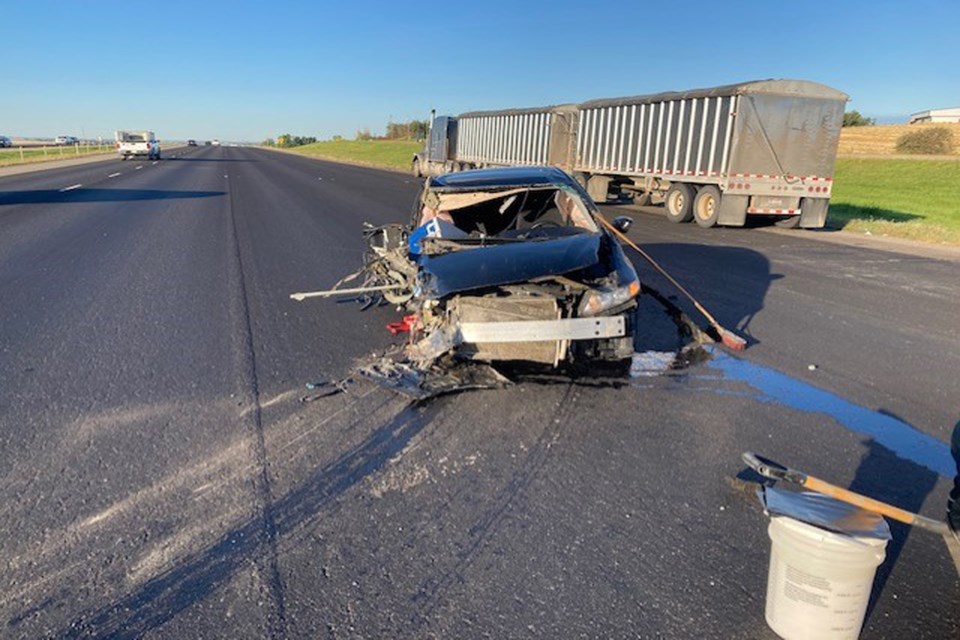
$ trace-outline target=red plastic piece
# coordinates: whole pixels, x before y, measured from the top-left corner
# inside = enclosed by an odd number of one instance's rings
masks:
[[[394,335],[405,332],[409,332],[415,327],[417,320],[417,315],[409,315],[403,317],[402,321],[387,323],[386,327],[389,332]]]

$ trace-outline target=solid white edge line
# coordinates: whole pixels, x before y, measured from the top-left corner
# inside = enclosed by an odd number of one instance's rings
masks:
[[[82,184],[77,184],[61,189],[60,192],[64,192],[74,190],[79,188],[82,187]]]

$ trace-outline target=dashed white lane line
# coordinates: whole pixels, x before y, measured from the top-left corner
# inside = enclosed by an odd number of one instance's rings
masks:
[[[109,178],[113,178],[122,175],[122,172],[116,172],[111,174],[110,173],[107,177]]]
[[[136,167],[135,166],[135,170],[139,170],[143,168],[143,166],[141,165]]]
[[[62,189],[60,189],[60,192],[65,192],[77,189],[83,186],[81,185],[83,184],[76,184]]]
[[[158,162],[159,161],[154,161],[153,160],[152,165],[156,165]]]

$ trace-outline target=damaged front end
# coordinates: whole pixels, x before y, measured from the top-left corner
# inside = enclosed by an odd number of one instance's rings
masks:
[[[547,179],[524,184],[475,181],[465,186],[440,177],[422,191],[410,226],[392,225],[367,229],[368,250],[362,269],[337,283],[333,290],[316,294],[358,293],[367,306],[382,299],[403,309],[405,317],[398,330],[410,330],[409,341],[402,347],[359,366],[361,376],[417,398],[467,388],[490,388],[509,383],[502,374],[512,366],[537,367],[553,371],[599,364],[618,365],[627,371],[634,348],[636,299],[642,289],[639,278],[617,241],[595,222],[595,208],[576,183],[562,172],[550,172]],[[343,288],[353,281],[360,287]]]

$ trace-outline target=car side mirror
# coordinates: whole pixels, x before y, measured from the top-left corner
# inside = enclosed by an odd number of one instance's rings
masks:
[[[629,229],[633,223],[633,218],[626,216],[619,216],[613,220],[612,224],[619,232],[623,233],[627,233]]]

